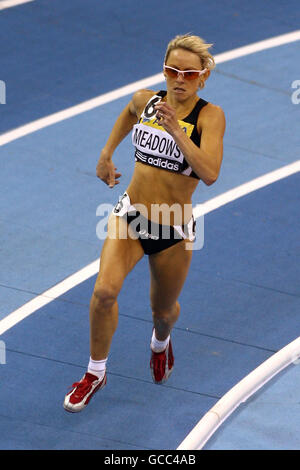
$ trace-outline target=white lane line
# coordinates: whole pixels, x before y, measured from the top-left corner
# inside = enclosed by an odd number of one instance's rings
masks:
[[[99,259],[98,259],[88,265],[62,281],[44,292],[11,313],[0,321],[0,335],[39,309],[43,307],[76,286],[98,273],[99,267]]]
[[[27,3],[34,1],[35,0],[1,0],[0,3],[0,10],[3,10],[12,7],[17,6],[22,4]]]
[[[133,93],[139,89],[143,88],[147,88],[163,82],[164,78],[162,72],[149,77],[135,82],[81,103],[32,122],[7,132],[0,135],[0,146],[7,144],[15,140],[49,126],[93,109],[97,107]],[[300,29],[296,31],[258,42],[216,55],[215,58],[216,64],[221,63],[267,49],[300,40]]]
[[[99,258],[82,269],[36,297],[19,308],[0,321],[0,335],[8,330],[25,318],[54,300],[76,286],[98,273],[99,267]],[[235,188],[202,204],[197,205],[194,209],[194,215],[197,218],[233,201],[234,200],[281,179],[300,171],[300,160],[291,164],[262,176]]]
[[[241,403],[245,403],[249,398],[279,373],[293,363],[299,365],[300,351],[300,336],[277,352],[246,376],[223,396],[202,418],[178,447],[177,450],[201,450],[210,438],[222,424],[238,407]]]
[[[197,218],[210,212],[241,197],[268,185],[287,177],[300,171],[300,160],[299,160],[292,163],[256,178],[248,182],[234,188],[201,204],[196,205],[193,209],[194,215]]]
[[[39,119],[0,135],[0,146],[4,145],[34,132],[70,118],[83,113],[110,102],[131,94],[142,88],[147,88],[155,84],[163,81],[163,74],[158,74],[151,77],[135,82],[99,96],[50,115]]]
[[[218,63],[227,61],[248,55],[254,53],[293,42],[300,40],[300,29],[292,32],[274,37],[264,40],[247,45],[227,52],[221,53],[217,56],[218,58]]]

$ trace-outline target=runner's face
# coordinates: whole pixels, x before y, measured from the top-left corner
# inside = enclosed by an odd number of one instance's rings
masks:
[[[182,74],[178,74],[177,78],[171,78],[165,73],[164,73],[166,80],[167,86],[167,90],[173,94],[176,99],[180,100],[184,100],[197,93],[201,80],[204,80],[203,75],[193,80],[188,80],[184,78]],[[185,50],[181,48],[170,51],[166,65],[183,71],[186,70],[202,70],[203,68],[200,59],[197,54],[190,51]]]

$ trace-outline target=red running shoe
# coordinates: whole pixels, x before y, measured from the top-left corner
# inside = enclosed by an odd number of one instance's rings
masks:
[[[107,379],[106,372],[102,379],[100,379],[96,376],[88,372],[87,371],[80,381],[73,384],[72,389],[65,397],[64,403],[63,405],[66,411],[73,412],[78,412],[85,408],[94,394],[101,389],[106,385]]]
[[[172,349],[171,338],[167,347],[164,351],[157,353],[153,351],[152,352],[150,363],[150,367],[153,380],[156,384],[162,384],[166,382],[170,376],[173,370],[174,362],[174,358]]]

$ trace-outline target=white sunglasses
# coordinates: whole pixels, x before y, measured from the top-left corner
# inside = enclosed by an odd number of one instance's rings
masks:
[[[164,64],[164,69],[167,75],[171,78],[177,78],[181,74],[183,78],[187,80],[192,80],[196,79],[207,71],[207,69],[206,68],[202,70],[186,70],[182,71]]]

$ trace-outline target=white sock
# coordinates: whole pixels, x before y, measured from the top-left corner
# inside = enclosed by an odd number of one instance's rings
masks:
[[[90,357],[89,363],[88,366],[88,372],[96,376],[100,379],[101,379],[105,376],[107,358],[103,360],[99,360],[99,361],[94,360]]]
[[[153,328],[153,332],[151,340],[151,349],[155,352],[161,352],[165,350],[168,345],[170,339],[170,335],[165,339],[167,340],[161,341],[157,340],[157,339],[155,335],[155,331]]]

